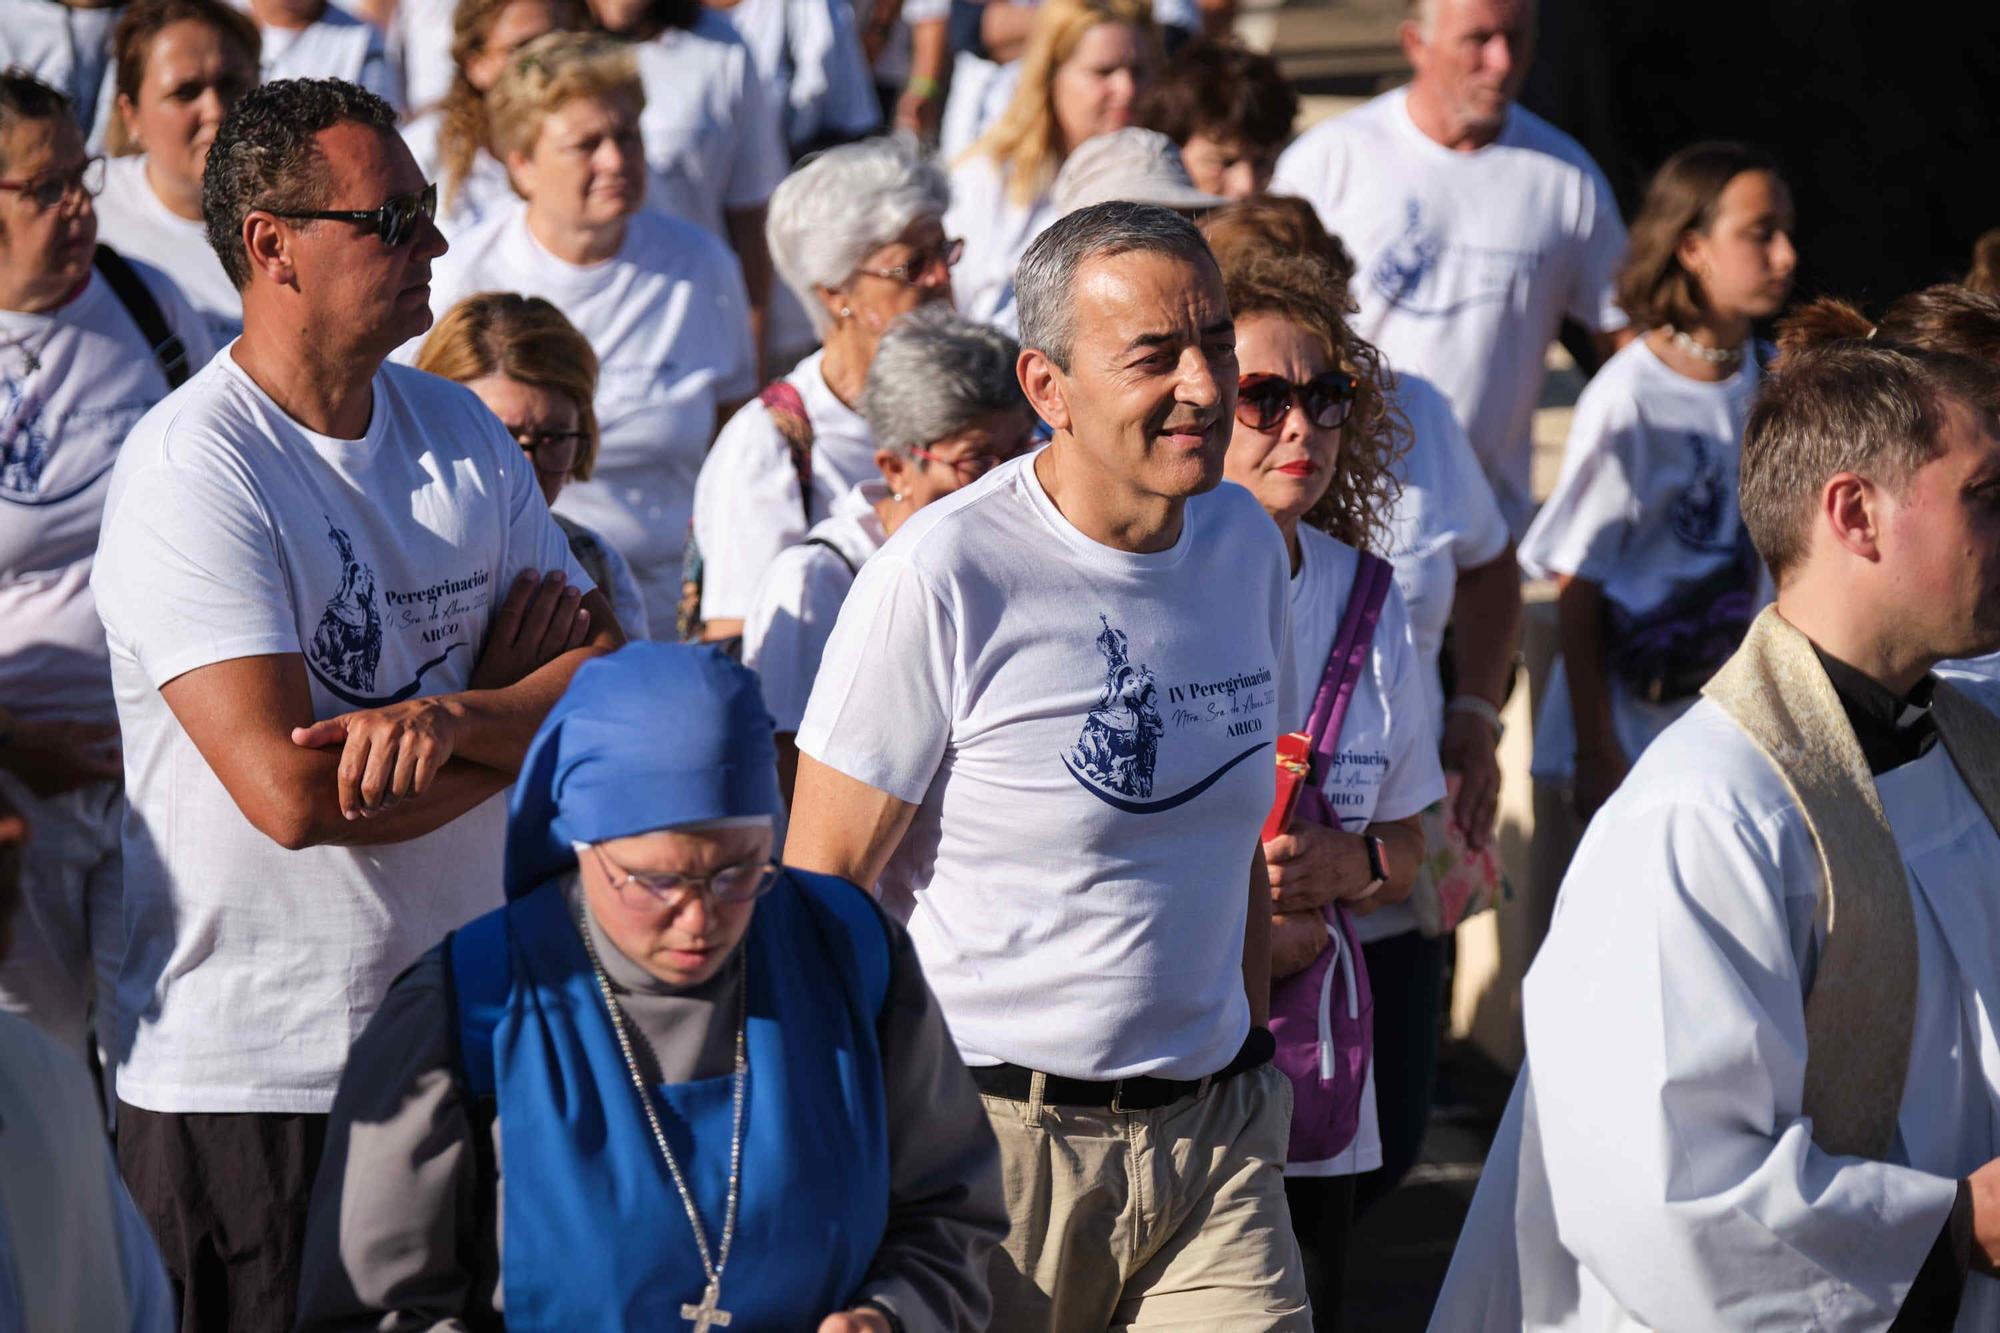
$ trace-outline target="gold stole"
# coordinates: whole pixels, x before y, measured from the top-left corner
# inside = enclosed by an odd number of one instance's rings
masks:
[[[1743,644],[1704,689],[1778,770],[1804,818],[1822,865],[1817,919],[1825,938],[1805,1008],[1808,1049],[1802,1102],[1816,1142],[1827,1153],[1883,1160],[1894,1143],[1913,1030],[1918,961],[1910,885],[1874,781],[1841,703],[1806,637],[1767,606],[1753,624]],[[1944,681],[1938,681],[1931,713],[1952,761],[1995,828],[2000,828],[2000,718]]]

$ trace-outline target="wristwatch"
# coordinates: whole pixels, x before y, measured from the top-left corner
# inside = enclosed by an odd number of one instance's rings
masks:
[[[1371,880],[1364,892],[1371,895],[1383,887],[1388,877],[1385,849],[1382,839],[1375,835],[1365,833],[1361,835],[1368,858]]]

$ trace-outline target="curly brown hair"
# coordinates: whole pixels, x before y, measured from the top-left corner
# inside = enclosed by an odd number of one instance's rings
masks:
[[[1356,399],[1341,433],[1339,460],[1327,490],[1301,520],[1360,550],[1386,555],[1389,536],[1389,515],[1402,490],[1394,468],[1410,449],[1411,427],[1394,400],[1392,372],[1376,348],[1353,331],[1341,313],[1345,304],[1345,285],[1330,264],[1312,253],[1265,253],[1233,249],[1222,262],[1229,309],[1237,322],[1253,316],[1276,316],[1302,328],[1317,338],[1331,362],[1356,377]]]

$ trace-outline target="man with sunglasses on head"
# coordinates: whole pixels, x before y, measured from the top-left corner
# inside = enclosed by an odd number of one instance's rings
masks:
[[[105,640],[88,584],[111,470],[127,431],[211,352],[206,327],[166,276],[99,248],[92,196],[104,181],[104,161],[88,153],[65,96],[17,68],[0,74],[0,797],[11,797],[38,831],[23,853],[24,900],[13,951],[0,966],[0,1010],[25,1016],[84,1061],[93,1047],[115,1047],[111,997],[122,937],[119,903],[119,829],[123,807],[115,714]]]
[[[613,613],[570,555],[522,451],[468,389],[383,361],[430,323],[428,271],[446,245],[430,220],[435,201],[380,98],[337,80],[280,80],[248,94],[221,125],[203,177],[203,207],[210,243],[243,296],[244,334],[132,430],[113,473],[93,585],[109,642],[131,806],[124,837],[127,941],[118,994],[133,1029],[119,1077],[118,1146],[121,1165],[161,1243],[188,1329],[270,1329],[292,1324],[306,1202],[346,1053],[396,974],[444,933],[497,904],[505,791],[537,725],[581,662],[622,642]]]
[[[1281,1186],[1291,1097],[1271,1057],[1267,1020],[1271,886],[1258,838],[1276,787],[1273,742],[1302,708],[1292,697],[1288,555],[1279,532],[1249,492],[1221,484],[1239,378],[1234,331],[1217,263],[1190,222],[1163,207],[1117,202],[1086,207],[1055,222],[1031,245],[1016,274],[1021,328],[1017,375],[1052,442],[915,514],[861,570],[829,642],[798,738],[799,772],[786,863],[872,885],[907,926],[1000,1142],[1013,1229],[993,1267],[994,1329],[1021,1330],[1206,1325],[1233,1331],[1311,1328],[1301,1265]]]

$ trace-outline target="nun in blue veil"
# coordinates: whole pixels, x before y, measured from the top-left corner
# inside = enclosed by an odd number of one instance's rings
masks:
[[[353,1049],[336,1099],[311,1209],[301,1295],[301,1328],[505,1327],[516,1330],[814,1330],[847,1333],[984,1328],[988,1257],[1007,1229],[995,1142],[905,935],[854,884],[773,864],[774,824],[780,812],[772,731],[753,673],[708,648],[637,642],[585,665],[538,731],[511,797],[503,907],[454,931],[399,978]]]

